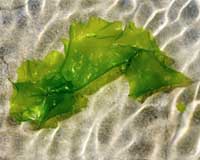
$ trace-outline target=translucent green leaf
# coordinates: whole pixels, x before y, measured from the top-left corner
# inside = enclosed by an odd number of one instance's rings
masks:
[[[64,59],[64,55],[56,51],[54,51],[49,54],[42,60],[30,60],[23,62],[21,66],[18,69],[18,78],[17,82],[13,84],[13,94],[11,98],[11,106],[10,113],[13,118],[17,121],[30,121],[36,124],[37,127],[40,127],[44,122],[50,118],[66,112],[69,112],[73,110],[74,100],[73,94],[69,91],[72,87],[71,83],[66,81],[60,72]]]
[[[130,86],[130,91],[129,95],[138,100],[141,101],[145,100],[146,97],[156,92],[161,91],[168,90],[177,87],[185,86],[190,84],[191,80],[182,74],[165,65],[165,64],[160,62],[154,54],[153,52],[149,51],[141,51],[131,59],[126,73],[125,74],[129,82]]]
[[[159,49],[159,47],[156,42],[155,38],[151,35],[149,31],[145,30],[142,28],[136,28],[134,24],[131,22],[129,22],[126,26],[124,31],[119,38],[118,38],[116,43],[119,44],[123,45],[127,45],[140,49],[149,51],[153,51],[153,52],[160,61],[168,65],[172,64],[174,62],[171,58],[166,55],[165,54],[164,52]]]
[[[63,75],[67,81],[71,81],[74,87],[77,89],[81,88],[88,84],[108,71],[112,68],[120,65],[128,61],[131,56],[136,53],[135,48],[128,46],[122,46],[115,44],[116,40],[122,33],[122,24],[119,22],[115,22],[111,23],[101,19],[92,17],[88,23],[73,23],[70,29],[70,36],[69,47],[67,53],[66,52],[67,57],[62,71]]]
[[[134,98],[142,102],[149,96],[158,91],[163,91],[177,87],[185,86],[191,83],[191,80],[181,73],[169,67],[174,61],[161,51],[152,35],[147,31],[142,28],[136,28],[133,23],[127,24],[124,30],[120,21],[111,22],[95,17],[91,17],[88,22],[84,23],[78,22],[73,22],[70,27],[69,36],[69,40],[64,38],[62,40],[64,47],[64,54],[57,51],[50,52],[43,60],[28,60],[22,63],[17,72],[18,76],[17,82],[13,83],[13,93],[10,100],[11,107],[10,112],[11,117],[18,122],[25,121],[29,121],[34,124],[37,128],[46,127],[55,127],[58,121],[69,117],[81,111],[87,106],[88,96],[94,93],[101,87],[117,78],[123,74],[127,77],[130,87],[129,95]]]
[[[53,51],[47,55],[43,60],[28,60],[22,63],[20,67],[19,67],[17,72],[18,74],[18,78],[17,82],[24,82],[28,81],[32,82],[37,81],[41,79],[46,75],[58,72],[63,63],[64,59],[64,55],[57,51]]]

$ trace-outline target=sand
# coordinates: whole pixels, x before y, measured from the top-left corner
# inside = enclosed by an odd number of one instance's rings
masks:
[[[199,160],[200,154],[200,44],[200,0],[28,0],[0,0],[0,160]],[[136,26],[142,26],[152,32],[161,48],[170,56],[175,60],[174,68],[184,73],[193,79],[194,83],[186,88],[179,88],[167,93],[158,93],[148,98],[145,103],[141,104],[129,98],[128,93],[129,87],[126,79],[122,77],[107,85],[94,94],[90,96],[87,109],[69,119],[62,121],[56,129],[42,129],[38,131],[32,131],[27,123],[23,123],[19,125],[10,120],[8,116],[9,108],[9,98],[12,93],[12,87],[8,79],[16,80],[16,70],[22,61],[35,58],[36,59],[44,57],[47,53],[53,49],[62,51],[63,47],[60,38],[68,36],[68,29],[71,22],[76,19],[84,21],[88,19],[92,14],[110,20],[120,20],[125,23],[129,21],[135,22]],[[176,104],[180,102],[186,103],[186,112],[180,113],[176,108]]]

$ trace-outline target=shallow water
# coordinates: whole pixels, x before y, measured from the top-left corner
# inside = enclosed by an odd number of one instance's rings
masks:
[[[10,0],[0,0],[0,160],[78,160],[200,160],[200,154],[200,49],[200,0],[102,0]],[[186,88],[179,88],[167,93],[161,93],[150,97],[142,105],[128,98],[128,82],[122,77],[100,89],[98,92],[90,97],[90,101],[86,110],[60,123],[56,129],[44,129],[37,131],[32,131],[27,124],[17,125],[8,118],[9,104],[9,97],[13,91],[8,79],[16,80],[16,69],[24,59],[41,58],[53,49],[64,50],[60,38],[68,36],[68,28],[71,22],[76,19],[86,20],[90,15],[95,15],[109,20],[134,21],[137,26],[142,26],[152,31],[162,49],[166,51],[168,55],[174,58],[176,62],[174,66],[176,69],[183,72],[194,80],[194,84]],[[176,106],[177,102],[184,102],[187,107],[185,112],[181,113],[177,111]]]

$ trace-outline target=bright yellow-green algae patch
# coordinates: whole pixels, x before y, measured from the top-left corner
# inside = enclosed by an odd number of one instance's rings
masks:
[[[183,102],[179,102],[176,106],[177,110],[182,113],[185,112],[186,108],[186,106]]]
[[[109,22],[96,17],[91,17],[87,23],[75,22],[71,24],[69,34],[69,40],[63,38],[64,48],[64,54],[57,51],[53,51],[46,56],[43,60],[28,60],[22,63],[18,70],[18,79],[13,85],[13,93],[10,101],[11,105],[10,114],[13,119],[18,122],[27,121],[31,122],[36,128],[49,127],[56,127],[57,121],[71,116],[85,108],[87,104],[87,97],[95,92],[104,85],[122,75],[125,75],[129,83],[130,87],[129,95],[135,99],[142,102],[149,96],[156,92],[171,89],[177,87],[189,85],[192,81],[182,74],[169,67],[174,61],[165,55],[159,48],[155,40],[148,31],[141,28],[136,28],[133,23],[129,23],[123,30],[122,23],[117,21],[113,22]]]

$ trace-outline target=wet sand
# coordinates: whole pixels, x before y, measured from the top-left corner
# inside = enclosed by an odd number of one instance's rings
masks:
[[[200,13],[200,0],[194,0],[86,0],[0,0],[0,160],[117,160],[200,160]],[[72,117],[61,122],[57,128],[53,129],[44,129],[37,131],[30,130],[28,123],[17,125],[8,118],[9,106],[9,98],[12,93],[12,87],[8,79],[15,80],[17,67],[25,60],[42,58],[50,51],[54,49],[62,51],[63,47],[60,39],[63,37],[68,37],[68,29],[71,22],[76,19],[84,21],[88,19],[92,14],[110,20],[119,20],[125,23],[129,21],[135,22],[136,26],[142,26],[147,29],[151,30],[161,48],[170,56],[175,60],[174,68],[186,74],[194,80],[194,84],[186,88],[179,88],[167,93],[158,93],[148,98],[145,103],[141,104],[129,98],[128,93],[129,88],[126,79],[122,77],[107,85],[94,94],[90,96],[88,107],[82,112]],[[177,112],[176,104],[180,102],[184,102],[187,108],[184,113]]]

